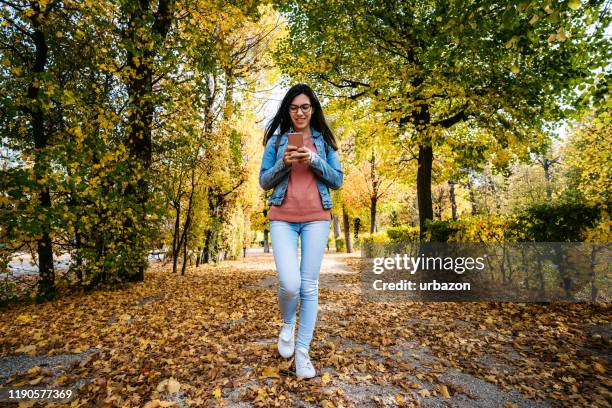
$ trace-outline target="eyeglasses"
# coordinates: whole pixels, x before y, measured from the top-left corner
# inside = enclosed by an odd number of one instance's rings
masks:
[[[299,108],[305,114],[309,113],[311,110],[312,106],[309,104],[304,104],[299,106],[297,105],[292,105],[294,104],[290,105],[289,110],[292,113],[297,113]]]

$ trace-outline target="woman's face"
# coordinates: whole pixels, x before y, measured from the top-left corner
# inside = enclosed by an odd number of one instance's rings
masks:
[[[293,125],[294,129],[297,131],[302,131],[310,128],[310,122],[312,113],[312,109],[311,103],[309,97],[304,94],[300,94],[293,99],[290,104],[289,108],[289,112]]]

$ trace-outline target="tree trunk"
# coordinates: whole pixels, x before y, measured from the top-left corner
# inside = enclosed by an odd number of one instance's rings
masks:
[[[469,198],[471,205],[471,215],[476,215],[478,211],[478,208],[477,203],[475,197],[473,186],[470,176],[468,174],[467,185],[469,193]]]
[[[372,182],[372,188],[370,198],[370,212],[371,218],[370,233],[375,233],[377,229],[377,222],[376,218],[377,214],[377,206],[379,183],[376,172],[376,157],[375,153],[374,148],[372,148],[370,162],[370,175]],[[358,228],[356,228],[356,239],[357,235]]]
[[[76,252],[75,250],[76,273],[78,286],[82,286],[83,280],[83,258],[80,252],[79,252],[82,246],[81,234],[77,228],[75,231],[75,244]]]
[[[210,248],[212,237],[212,229],[208,229],[206,233],[205,241],[204,245],[203,254],[203,263],[209,263],[210,261]]]
[[[208,243],[207,244],[207,252],[206,256],[207,262],[216,262],[218,259],[218,231],[221,226],[217,220],[214,220],[212,228],[209,231],[209,235],[207,238]]]
[[[431,146],[419,145],[419,151],[417,177],[417,195],[419,215],[420,235],[421,240],[425,239],[426,225],[426,220],[433,220],[433,208],[431,192],[431,185],[433,158],[433,150]]]
[[[494,202],[497,213],[501,212],[501,204],[498,192],[498,190],[495,184],[495,182],[491,177],[490,182],[490,187]]]
[[[442,220],[442,214],[444,206],[444,189],[442,188],[438,188],[435,194],[436,195],[432,197],[432,202],[434,210],[435,216],[438,220]]]
[[[549,203],[552,199],[551,176],[550,171],[550,162],[547,158],[543,158],[542,163],[544,171],[545,178],[546,184],[546,195]]]
[[[371,222],[370,229],[370,233],[375,233],[377,230],[377,199],[374,195],[372,198],[371,196],[370,208]]]
[[[339,218],[337,214],[333,214],[333,227],[334,239],[337,240],[340,236],[340,231]]]
[[[35,156],[34,171],[37,183],[39,185],[38,200],[44,218],[41,222],[41,230],[40,237],[37,241],[37,249],[39,273],[37,300],[42,301],[53,299],[57,296],[53,261],[53,250],[51,236],[52,227],[50,220],[51,198],[48,184],[45,180],[50,168],[45,151],[48,146],[48,136],[45,130],[43,108],[39,100],[40,88],[36,80],[44,72],[48,56],[48,49],[44,33],[41,27],[39,6],[34,4],[35,15],[31,19],[34,30],[32,37],[34,41],[34,64],[32,69],[35,79],[28,86],[27,95],[31,103],[31,107],[26,108],[30,116],[35,150]]]
[[[180,199],[175,206],[176,216],[173,237],[172,249],[173,265],[173,273],[177,273],[177,268],[178,258],[180,250],[179,245],[180,218]]]
[[[452,220],[455,221],[457,220],[457,207],[455,193],[455,181],[453,180],[449,180],[448,183],[450,187],[449,192],[449,199],[451,203],[452,216]]]
[[[349,216],[344,207],[343,208],[343,224],[345,241],[346,247],[346,252],[348,253],[353,253],[352,246],[350,230],[350,223]]]
[[[264,232],[263,230],[264,238],[264,253],[270,253],[269,236],[269,230],[268,228],[269,222],[267,219],[268,209],[264,207],[263,211],[263,215],[266,222],[264,226]]]
[[[361,221],[359,217],[355,217],[357,218],[354,218],[354,236],[355,242],[357,242],[359,238],[360,227],[361,225]]]
[[[129,186],[126,192],[135,207],[136,221],[144,225],[146,214],[146,204],[148,200],[148,184],[147,175],[150,167],[152,142],[151,141],[151,131],[154,107],[151,101],[152,89],[152,71],[147,62],[141,63],[140,58],[128,52],[128,64],[135,74],[130,80],[128,86],[128,95],[133,104],[129,117],[130,129],[127,143],[130,154],[131,171],[130,176],[132,183],[137,180],[135,184]],[[137,228],[129,217],[125,225],[128,232],[128,246],[131,247],[130,256],[145,256],[142,246],[143,235],[137,232]],[[136,271],[127,271],[126,280],[131,281],[144,281],[144,267],[145,259],[142,259]],[[152,58],[149,53],[145,53],[144,59]]]
[[[127,65],[132,73],[127,78],[127,88],[130,105],[128,117],[129,127],[127,143],[131,163],[130,176],[132,184],[125,191],[134,204],[136,222],[146,225],[146,216],[149,191],[148,177],[152,156],[152,146],[151,133],[155,106],[153,99],[153,65],[159,49],[163,46],[172,21],[174,4],[174,0],[158,0],[155,13],[152,12],[152,5],[146,0],[129,3],[127,11],[128,23],[126,49]],[[134,221],[128,219],[125,226],[128,233],[127,243],[131,257],[139,257],[136,271],[126,271],[126,281],[144,281],[144,269],[147,263],[145,243],[145,236],[134,227]],[[148,36],[143,33],[150,29],[146,25],[150,18],[152,13],[154,20],[151,28],[155,44],[150,46]]]
[[[200,251],[198,255],[199,263],[202,264],[206,262],[204,262],[205,258],[205,253],[206,249],[204,246]]]
[[[188,214],[186,222],[184,229],[183,250],[183,261],[182,266],[181,275],[184,276],[186,271],[188,252],[188,233],[190,225],[190,221],[189,214]]]

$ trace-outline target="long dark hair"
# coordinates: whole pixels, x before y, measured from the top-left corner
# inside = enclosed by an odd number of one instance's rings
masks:
[[[284,97],[276,114],[271,122],[266,129],[263,144],[265,146],[276,130],[280,127],[280,135],[284,134],[292,127],[292,123],[289,112],[289,107],[293,99],[300,94],[306,95],[310,100],[312,108],[310,126],[321,133],[326,141],[334,150],[338,150],[337,141],[325,119],[320,103],[313,90],[307,84],[296,84],[289,89]]]

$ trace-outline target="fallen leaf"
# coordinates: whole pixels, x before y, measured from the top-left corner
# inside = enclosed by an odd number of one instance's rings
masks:
[[[36,345],[22,345],[22,346],[15,350],[15,352],[18,352],[30,354],[35,352],[36,350]]]
[[[263,376],[267,378],[280,378],[279,369],[278,367],[264,367],[262,371],[262,376]]]
[[[446,385],[439,385],[438,388],[439,393],[445,398],[450,398],[450,394]]]
[[[28,374],[33,376],[39,374],[41,371],[42,370],[40,366],[35,366],[31,368],[27,371]]]
[[[321,380],[321,384],[325,386],[326,385],[330,382],[331,378],[330,374],[327,372],[326,372],[322,375]]]
[[[222,391],[220,387],[218,385],[213,392],[213,396],[217,399],[221,398],[222,394]]]
[[[254,400],[253,402],[257,402],[265,400],[268,396],[268,394],[265,389],[260,387],[255,386],[251,388],[257,392],[257,396]]]
[[[24,315],[20,315],[15,319],[18,321],[22,323],[28,323],[32,322],[32,318],[30,315],[22,314]]]
[[[171,377],[172,378],[165,379],[159,383],[156,389],[158,392],[162,392],[166,391],[171,394],[179,392],[181,385],[177,380]]]
[[[40,376],[35,379],[30,381],[29,382],[30,385],[36,385],[38,384],[43,380],[44,376]]]
[[[601,364],[597,362],[596,361],[593,365],[593,369],[597,372],[601,374],[605,374],[606,372],[606,371],[605,367]]]
[[[180,382],[179,382],[173,378],[170,378],[167,385],[167,389],[170,394],[174,393],[178,393],[181,387],[181,386]]]
[[[426,389],[421,389],[418,393],[424,398],[430,397],[431,396],[430,392]]]
[[[167,401],[154,400],[147,402],[144,406],[144,408],[156,408],[161,407],[165,408],[168,407],[172,407],[176,405],[176,401]]]

